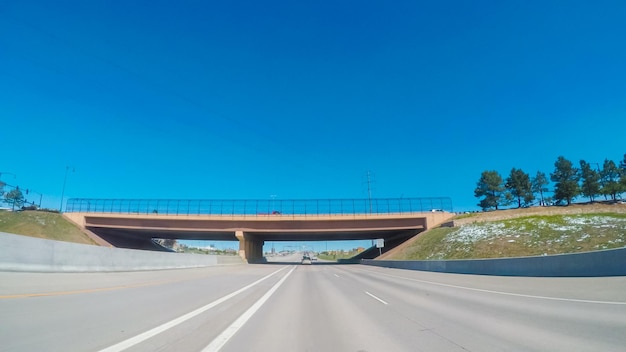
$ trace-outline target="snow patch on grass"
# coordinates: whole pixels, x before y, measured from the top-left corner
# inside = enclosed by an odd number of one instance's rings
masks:
[[[576,241],[582,242],[592,236],[584,232],[584,228],[602,228],[611,229],[621,228],[626,230],[626,219],[607,216],[568,216],[562,216],[562,220],[555,223],[538,218],[523,219],[516,221],[485,223],[479,223],[464,225],[457,230],[450,233],[445,237],[445,242],[450,242],[466,244],[472,244],[480,241],[489,240],[506,237],[511,237],[520,238],[520,235],[538,236],[539,233],[549,231],[561,235],[546,241],[548,244],[555,243],[560,243],[569,239],[571,233],[583,233]],[[516,240],[507,240],[508,242],[512,243]]]
[[[491,239],[499,237],[505,236],[509,233],[504,223],[486,223],[484,224],[472,224],[461,227],[459,230],[452,232],[446,236],[445,240],[448,242],[460,242],[466,244],[470,244],[478,241]]]

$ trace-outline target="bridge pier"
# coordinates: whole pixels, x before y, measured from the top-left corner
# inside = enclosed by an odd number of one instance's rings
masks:
[[[264,241],[257,238],[238,229],[235,233],[236,238],[239,240],[239,256],[250,263],[256,262],[260,262],[263,258],[263,249]]]

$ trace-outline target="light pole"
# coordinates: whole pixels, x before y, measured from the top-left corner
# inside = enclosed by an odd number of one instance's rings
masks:
[[[61,202],[59,211],[62,212],[64,195],[66,184],[68,172],[70,170],[70,166],[66,166],[66,170],[65,173],[63,186],[62,191]],[[76,169],[72,168],[72,172],[75,172],[75,170]]]

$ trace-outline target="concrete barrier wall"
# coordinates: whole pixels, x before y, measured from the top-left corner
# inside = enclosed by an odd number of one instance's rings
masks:
[[[511,276],[558,277],[582,277],[605,276],[626,276],[626,248],[606,250],[583,253],[530,257],[469,260],[440,260],[418,261],[368,260],[362,260],[361,264],[393,268],[439,272],[469,274]]]
[[[158,252],[102,247],[28,237],[0,232],[0,271],[64,272],[101,272],[151,270],[200,267],[220,265],[227,265],[241,264],[245,262],[238,256],[225,256]]]

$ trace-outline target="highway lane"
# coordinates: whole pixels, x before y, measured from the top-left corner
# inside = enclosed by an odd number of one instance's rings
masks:
[[[543,351],[566,350],[570,351],[591,350],[621,351],[626,341],[623,333],[626,329],[626,307],[624,291],[625,278],[580,279],[510,278],[398,271],[389,269],[348,267],[343,276],[354,285],[373,294],[388,303],[379,318],[399,330],[395,334],[397,341],[410,341],[418,330],[423,337],[414,345],[416,350],[457,350],[455,346],[471,351],[532,350]],[[598,288],[608,301],[598,302],[589,286],[594,283],[598,284]],[[609,304],[615,301],[622,304]]]
[[[287,263],[128,273],[68,274],[0,273],[0,351],[98,351],[106,349],[124,351],[410,351],[555,351],[622,351],[626,343],[626,277],[592,278],[525,278],[461,275],[408,271],[356,265],[296,265],[298,256],[279,258]]]
[[[139,334],[205,306],[280,269],[275,266],[240,266],[146,272],[70,274],[0,273],[0,351],[97,351]],[[178,350],[177,346],[191,345],[189,350],[200,350],[210,342],[211,332],[223,329],[230,318],[255,301],[277,280],[275,275],[210,310],[137,346],[144,351],[153,350],[152,345],[163,337],[167,338],[162,347]],[[195,329],[208,330],[207,341],[193,335],[189,338],[187,332]]]
[[[299,267],[272,300],[224,347],[223,351],[238,351],[255,346],[264,346],[265,350],[324,351],[528,351],[553,351],[557,350],[580,351],[622,351],[626,343],[626,278],[591,278],[571,279],[509,278],[415,272],[369,267],[357,265],[339,266],[314,265]],[[594,302],[598,298],[610,301]]]

